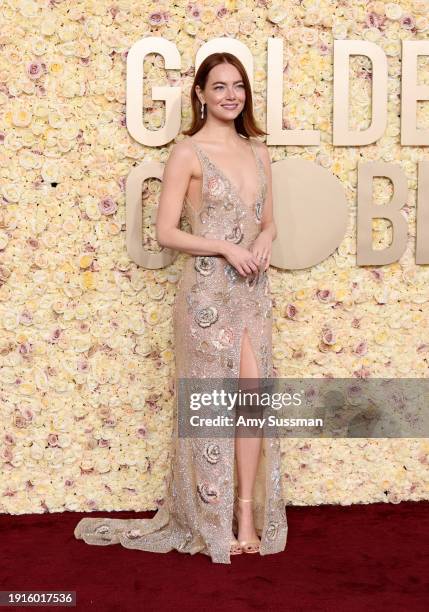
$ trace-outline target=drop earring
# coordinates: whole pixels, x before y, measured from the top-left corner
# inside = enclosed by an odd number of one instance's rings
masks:
[[[201,106],[201,118],[204,118],[204,104],[202,101]]]

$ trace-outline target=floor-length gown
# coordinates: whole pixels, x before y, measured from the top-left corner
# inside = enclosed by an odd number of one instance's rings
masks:
[[[243,277],[221,256],[191,256],[186,261],[178,286],[173,309],[174,341],[176,372],[176,393],[171,468],[164,502],[152,519],[83,518],[76,527],[73,535],[89,544],[104,545],[119,543],[124,547],[155,552],[167,552],[174,549],[184,553],[205,553],[216,563],[230,563],[231,528],[237,485],[234,451],[234,437],[193,439],[188,437],[177,437],[177,385],[179,378],[239,378],[241,341],[243,332],[247,328],[257,362],[260,378],[272,378],[272,306],[268,273]],[[254,143],[249,139],[258,176],[258,193],[252,204],[245,203],[235,187],[219,167],[211,161],[202,147],[189,137],[202,166],[202,204],[196,211],[185,198],[185,213],[189,220],[193,234],[226,240],[249,248],[261,230],[261,221],[266,192],[266,176],[264,166]],[[260,555],[280,552],[285,548],[288,528],[284,501],[282,497],[279,441],[277,437],[262,437],[262,448],[253,496],[255,527],[261,539]]]

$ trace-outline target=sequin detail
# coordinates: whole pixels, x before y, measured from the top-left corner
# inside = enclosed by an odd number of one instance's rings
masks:
[[[91,544],[103,545],[119,543],[124,547],[156,552],[167,552],[174,549],[184,553],[205,553],[216,563],[230,563],[230,546],[234,499],[237,487],[234,460],[234,438],[199,439],[179,438],[177,434],[177,397],[176,393],[171,467],[164,502],[152,519],[98,519],[85,517],[75,527],[75,537]],[[247,329],[257,361],[260,378],[272,378],[272,307],[269,278],[266,272],[244,278],[222,256],[189,256],[185,264],[174,301],[173,316],[176,372],[175,390],[180,378],[239,378],[242,333]],[[202,167],[202,203],[197,211],[185,199],[185,213],[189,220],[193,234],[230,241],[249,249],[260,232],[267,185],[264,167],[253,141],[249,139],[256,160],[259,188],[252,204],[245,203],[231,182],[192,137],[187,139],[194,148]],[[261,455],[254,490],[254,507],[255,527],[261,538],[260,555],[280,552],[285,548],[288,531],[285,506],[282,496],[280,470],[280,447],[278,438],[263,438]]]

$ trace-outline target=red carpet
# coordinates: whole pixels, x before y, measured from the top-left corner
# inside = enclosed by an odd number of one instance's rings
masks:
[[[213,564],[206,555],[189,556],[176,552],[159,554],[130,550],[117,545],[103,547],[88,545],[73,537],[73,528],[84,513],[63,513],[36,515],[0,516],[1,556],[1,590],[76,590],[78,610],[119,611],[239,610],[263,610],[359,612],[397,611],[417,612],[429,609],[429,502],[403,502],[396,505],[382,503],[350,506],[287,507],[289,530],[287,548],[283,553],[262,557],[258,555],[243,555],[232,558],[232,565]],[[120,518],[137,517],[135,512],[113,513]],[[90,516],[106,516],[107,512],[95,512]],[[152,512],[142,513],[142,517],[154,516]]]

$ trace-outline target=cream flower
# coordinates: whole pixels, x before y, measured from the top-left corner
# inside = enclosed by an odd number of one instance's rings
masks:
[[[287,14],[287,7],[282,4],[274,4],[268,9],[267,16],[268,20],[276,24],[280,23],[286,18]]]
[[[425,32],[428,30],[429,26],[429,18],[425,16],[421,15],[417,15],[415,19],[415,23],[416,27],[419,32]]]
[[[20,127],[24,127],[28,126],[31,122],[32,118],[32,113],[24,108],[18,108],[12,112],[12,122],[14,126]]]
[[[48,13],[43,16],[41,20],[40,31],[43,36],[51,36],[57,31],[58,25],[56,18],[52,16],[53,15]]]
[[[99,37],[100,29],[99,21],[95,18],[90,16],[88,17],[87,17],[83,25],[83,27],[85,34],[94,40],[98,38]]]
[[[10,203],[18,203],[22,196],[23,186],[16,183],[5,183],[0,187],[0,192],[3,197],[6,201]]]
[[[41,175],[44,180],[49,183],[55,182],[59,182],[61,179],[61,168],[56,161],[52,161],[46,160],[43,164],[41,171]]]
[[[310,46],[316,44],[316,43],[318,39],[318,34],[316,29],[304,27],[301,32],[302,38],[302,42]]]
[[[215,10],[211,7],[205,7],[202,11],[200,17],[201,22],[205,24],[210,24],[215,21],[216,17],[217,18]]]
[[[398,20],[402,15],[403,12],[400,4],[390,2],[385,5],[385,13],[388,19],[394,20]]]
[[[348,36],[348,28],[347,23],[339,22],[335,24],[334,24],[332,28],[332,34],[334,39],[346,39]]]

